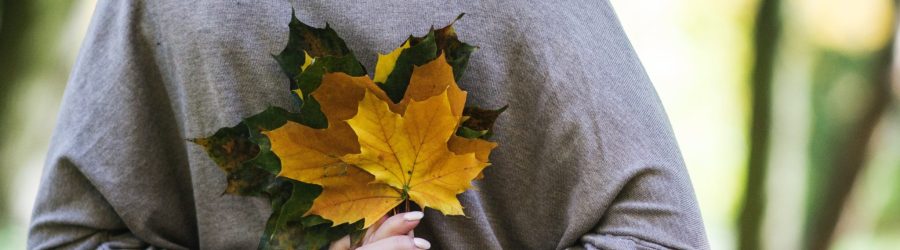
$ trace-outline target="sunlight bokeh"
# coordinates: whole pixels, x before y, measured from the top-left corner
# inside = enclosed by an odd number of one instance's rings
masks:
[[[748,29],[752,23],[754,2],[746,0],[724,1],[612,1],[622,24],[664,104],[693,182],[712,249],[731,249],[735,240],[733,228],[743,182],[747,148],[748,98],[746,91],[750,46],[750,34]]]

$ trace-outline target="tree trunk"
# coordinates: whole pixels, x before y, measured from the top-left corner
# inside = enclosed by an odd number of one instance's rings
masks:
[[[884,114],[891,100],[891,66],[893,55],[893,39],[874,55],[860,58],[832,51],[824,51],[817,67],[813,91],[813,131],[810,148],[809,184],[804,249],[827,249],[832,242],[835,228],[846,202],[859,174],[866,164],[870,140],[877,124]],[[854,72],[865,77],[853,88],[862,88],[864,96],[857,99],[837,99],[830,97],[843,79],[841,73]],[[852,114],[843,114],[838,110],[834,110],[835,105],[860,105],[859,109],[851,109]],[[848,116],[855,119],[843,121],[839,118]]]
[[[756,15],[754,38],[755,58],[753,65],[751,78],[752,110],[751,125],[749,133],[750,141],[750,150],[748,158],[746,186],[742,209],[738,224],[739,242],[738,249],[753,250],[761,248],[761,226],[766,204],[765,183],[767,172],[767,163],[769,155],[770,132],[771,128],[772,80],[777,43],[780,33],[779,0],[762,0]]]

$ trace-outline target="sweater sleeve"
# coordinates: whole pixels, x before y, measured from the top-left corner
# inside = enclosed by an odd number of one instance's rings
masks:
[[[62,105],[46,161],[29,231],[28,249],[101,249],[158,247],[172,249],[197,248],[196,220],[193,207],[193,198],[185,147],[161,74],[152,23],[140,1],[100,1],[64,94]]]
[[[663,106],[651,82],[619,22],[609,1],[600,1],[597,12],[605,19],[596,30],[607,40],[595,44],[600,55],[598,61],[601,74],[589,81],[606,87],[595,95],[601,102],[595,106],[596,116],[593,120],[597,128],[593,144],[601,156],[594,158],[597,162],[594,171],[604,173],[595,184],[608,187],[597,193],[607,193],[612,199],[608,202],[598,202],[596,207],[584,208],[602,210],[602,215],[590,231],[579,237],[578,244],[585,249],[709,249],[703,224],[691,181]]]
[[[673,169],[659,169],[649,168],[636,174],[625,183],[618,195],[609,207],[596,227],[579,239],[579,244],[585,249],[709,249],[703,227],[690,184],[678,159],[672,159],[676,164],[670,165]]]

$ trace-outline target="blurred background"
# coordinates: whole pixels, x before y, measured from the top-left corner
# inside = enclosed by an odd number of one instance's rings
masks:
[[[900,82],[891,77],[894,56],[896,2],[888,0],[611,0],[624,28],[664,103],[691,175],[713,249],[900,249],[900,108],[898,104]],[[27,227],[49,140],[64,87],[93,10],[95,0],[0,0],[0,249],[24,249]]]

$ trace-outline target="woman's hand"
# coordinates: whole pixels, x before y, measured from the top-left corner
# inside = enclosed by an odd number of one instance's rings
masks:
[[[419,211],[415,211],[395,215],[389,218],[385,216],[380,220],[369,228],[366,233],[358,250],[408,250],[429,249],[431,245],[427,240],[420,238],[414,238],[413,233],[413,229],[418,225],[424,214]],[[330,244],[330,250],[346,250],[350,249],[350,239],[348,235],[343,238]]]

